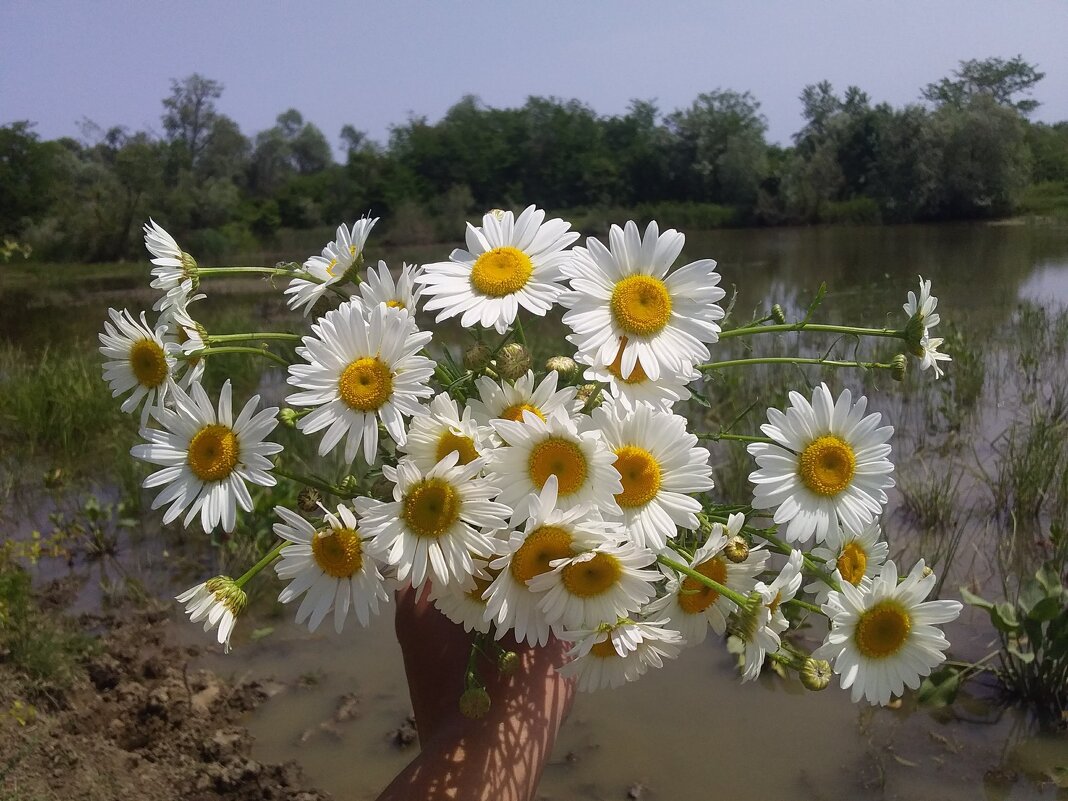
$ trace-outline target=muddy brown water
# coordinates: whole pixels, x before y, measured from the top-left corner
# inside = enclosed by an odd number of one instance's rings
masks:
[[[1058,766],[1068,769],[1068,739],[1037,733],[1024,714],[996,707],[988,690],[978,686],[947,711],[917,710],[909,697],[897,710],[856,706],[836,686],[816,695],[767,674],[756,684],[738,684],[730,656],[715,637],[630,686],[579,697],[544,775],[539,798],[554,799],[696,799],[703,798],[764,799],[1054,799],[1066,797],[1047,775]],[[726,288],[737,287],[736,316],[743,320],[767,299],[781,302],[794,317],[824,280],[832,287],[820,318],[875,326],[894,319],[919,273],[933,280],[941,314],[975,336],[992,336],[1021,302],[1068,305],[1068,229],[958,225],[937,227],[825,228],[724,231],[690,235],[684,257],[718,259]],[[225,674],[274,677],[282,689],[246,721],[257,740],[255,756],[266,761],[299,760],[313,784],[341,799],[372,799],[415,754],[415,746],[399,750],[389,737],[411,711],[389,610],[365,630],[352,626],[340,637],[329,630],[311,634],[263,604],[238,628],[233,654],[205,656],[205,665]],[[109,274],[79,291],[62,290],[59,320],[55,301],[0,281],[0,334],[31,349],[42,345],[92,341],[109,305],[143,303],[148,296],[136,279]],[[982,617],[969,610],[946,630],[958,657],[977,658],[990,650],[995,638]],[[162,594],[182,588],[176,579],[162,575],[158,553],[162,546],[150,529],[133,546],[132,564],[150,567]],[[1010,415],[992,395],[986,396],[980,429],[991,435]],[[243,284],[231,294],[264,310],[273,308],[262,284]],[[992,569],[978,540],[965,571],[983,583]],[[873,410],[902,411],[896,384],[871,397]],[[343,695],[358,695],[356,718],[330,725]],[[898,476],[918,467],[898,457]],[[904,441],[915,442],[921,435],[902,431]],[[892,519],[901,497],[894,497],[888,515]],[[188,626],[189,639],[199,639],[199,629]],[[264,388],[285,391],[275,379]],[[894,541],[894,553],[909,544]]]

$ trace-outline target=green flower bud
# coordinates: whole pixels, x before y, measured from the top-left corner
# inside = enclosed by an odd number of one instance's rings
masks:
[[[475,371],[484,369],[489,363],[492,357],[492,353],[488,347],[481,343],[476,343],[465,352],[463,358],[463,364],[468,370]]]
[[[578,365],[572,358],[561,355],[549,357],[545,365],[546,371],[554,371],[559,373],[560,377],[566,381],[570,381],[578,378],[580,369]]]
[[[337,487],[346,495],[355,495],[359,489],[359,483],[357,478],[352,475],[346,475],[341,481]]]
[[[771,307],[771,316],[775,323],[781,325],[786,324],[786,319],[784,309],[780,304],[776,303]]]
[[[904,380],[907,369],[907,360],[904,354],[896,354],[891,361],[891,375],[893,379],[900,382]]]
[[[459,701],[459,707],[462,714],[469,719],[478,719],[484,717],[490,709],[491,701],[489,694],[484,687],[471,687],[462,694]]]
[[[821,659],[807,658],[804,663],[799,673],[803,686],[810,691],[819,691],[825,689],[830,683],[832,676],[831,666],[829,662]]]
[[[532,360],[531,355],[527,348],[519,343],[513,342],[506,345],[499,351],[496,362],[498,372],[503,379],[513,381],[518,379],[527,373],[531,366]]]
[[[509,675],[513,673],[518,669],[520,662],[518,654],[513,651],[503,651],[498,655],[497,662],[497,666],[500,673],[504,675]]]
[[[278,414],[278,419],[283,426],[290,428],[295,428],[300,416],[298,411],[289,407],[283,407]]]
[[[733,536],[727,543],[724,548],[724,552],[728,559],[733,563],[741,563],[745,562],[749,554],[749,545],[743,537],[739,536]]]
[[[589,383],[580,386],[577,391],[576,396],[576,401],[583,405],[587,403],[597,390],[597,384]],[[600,395],[597,405],[599,405],[601,396]]]

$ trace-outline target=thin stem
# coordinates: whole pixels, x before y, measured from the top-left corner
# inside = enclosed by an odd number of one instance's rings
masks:
[[[223,267],[197,268],[197,275],[202,276],[251,273],[273,275],[294,275],[294,271],[282,268],[234,266],[236,267]]]
[[[665,565],[680,573],[684,574],[704,584],[743,608],[748,608],[749,601],[747,597],[683,564],[660,554],[657,558],[660,563]]]
[[[584,405],[582,411],[584,413],[589,413],[595,405],[603,391],[605,384],[601,383],[598,383],[597,387],[591,394]]]
[[[697,365],[697,370],[708,371],[729,367],[759,364],[815,364],[836,367],[858,367],[868,369],[893,369],[893,365],[888,363],[833,360],[818,357],[758,357],[752,358],[738,359],[706,363]]]
[[[838,325],[807,323],[803,322],[771,325],[762,325],[748,326],[722,331],[719,335],[720,339],[763,333],[779,333],[801,331],[827,332],[853,335],[905,339],[905,331],[893,329],[880,329]]]
[[[240,588],[248,581],[276,559],[279,555],[283,547],[287,544],[287,540],[282,540],[275,545],[269,552],[239,578],[235,582],[236,586]]]
[[[817,605],[795,598],[788,601],[785,603],[816,613],[823,614],[822,609]]]
[[[251,347],[239,346],[226,346],[224,347],[213,347],[203,348],[177,357],[185,360],[199,358],[204,356],[227,353],[246,353],[255,354],[271,360],[279,364],[284,367],[289,367],[289,362],[278,355],[264,349]]]
[[[515,320],[514,331],[515,338],[518,343],[525,346],[527,343],[524,331],[519,316],[517,315]]]
[[[775,441],[767,437],[732,434],[725,432],[717,433],[700,433],[696,435],[699,440],[715,441],[724,440],[747,442],[770,443],[774,445]]]
[[[274,474],[292,481],[306,485],[335,496],[343,497],[346,493],[342,492],[340,488],[314,476],[308,476],[297,473],[291,473],[277,466],[272,469]]]
[[[302,337],[298,334],[278,332],[251,332],[247,333],[239,333],[216,335],[210,335],[206,338],[210,344],[254,340],[277,340],[300,341]]]
[[[815,562],[810,555],[802,552],[804,569],[835,591],[841,592],[841,586],[822,566]],[[777,552],[787,555],[791,554],[794,548],[765,529],[757,534],[774,547]],[[822,611],[817,608],[815,611]]]

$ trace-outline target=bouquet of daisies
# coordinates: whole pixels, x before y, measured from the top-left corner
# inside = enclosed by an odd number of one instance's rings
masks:
[[[824,383],[808,395],[792,392],[786,409],[769,408],[761,436],[695,433],[679,410],[711,371],[758,363],[787,362],[884,369],[901,378],[909,353],[938,378],[947,359],[930,331],[940,322],[928,280],[909,296],[900,330],[787,321],[780,307],[746,325],[726,327],[717,263],[705,258],[675,268],[686,241],[682,233],[629,223],[579,247],[569,224],[531,206],[519,213],[491,210],[447,260],[392,272],[384,262],[365,270],[365,245],[377,219],[360,219],[305,263],[270,267],[202,268],[154,221],[144,227],[158,299],[156,321],[112,309],[101,338],[105,379],[130,413],[141,407],[142,440],[130,453],[159,468],[145,479],[165,522],[234,531],[239,509],[253,511],[249,486],[291,481],[303,487],[296,508],[275,507],[277,544],[238,579],[218,575],[178,596],[189,615],[226,646],[246,604],[245,584],[270,565],[283,585],[279,595],[313,631],[329,617],[338,633],[352,617],[365,626],[401,586],[425,587],[441,612],[469,631],[483,654],[506,635],[536,647],[555,637],[571,643],[568,661],[558,667],[587,691],[633,680],[714,632],[738,638],[743,679],[753,679],[768,659],[798,673],[806,687],[822,690],[835,672],[854,699],[885,704],[944,662],[948,642],[938,627],[960,614],[959,602],[927,599],[937,580],[922,560],[906,572],[890,560],[878,520],[892,485],[891,428],[846,389],[836,397]],[[326,308],[303,332],[208,332],[193,312],[205,278],[251,272],[288,278],[287,304],[307,317]],[[722,339],[804,330],[900,341],[903,351],[886,363],[779,357],[713,361],[709,348]],[[212,396],[202,384],[205,361],[223,352],[278,362],[292,388],[281,410],[252,396],[235,415],[229,379]],[[704,440],[742,443],[754,461],[752,498],[718,498]],[[271,435],[280,423],[297,429],[345,468],[334,476],[296,473]],[[521,318],[542,317],[561,306],[568,350],[535,370]],[[822,645],[808,653],[788,635],[792,626],[822,617],[827,631]],[[457,321],[466,345],[421,329],[425,317]]]

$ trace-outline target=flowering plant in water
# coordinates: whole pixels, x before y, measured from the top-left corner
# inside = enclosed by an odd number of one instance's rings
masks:
[[[769,408],[759,436],[694,431],[679,410],[712,371],[779,362],[883,370],[902,378],[909,353],[938,379],[948,358],[930,332],[940,321],[928,280],[908,296],[901,329],[819,324],[806,317],[790,323],[777,305],[763,319],[728,327],[716,262],[704,258],[676,268],[685,240],[680,232],[629,222],[579,246],[569,224],[531,206],[518,215],[494,209],[466,230],[466,245],[444,261],[392,271],[383,261],[365,271],[365,248],[376,219],[360,219],[302,265],[203,268],[153,221],[146,225],[159,318],[112,310],[102,338],[106,380],[144,422],[132,456],[158,467],[143,484],[158,491],[152,508],[167,507],[162,519],[232,532],[253,503],[248,486],[290,481],[303,487],[298,508],[275,507],[277,544],[240,578],[213,577],[179,596],[189,614],[226,645],[246,605],[245,584],[271,565],[283,584],[278,600],[297,605],[295,619],[314,630],[329,617],[338,633],[354,618],[364,626],[402,584],[428,588],[436,607],[474,635],[467,691],[479,690],[477,654],[493,654],[506,634],[537,647],[556,637],[572,644],[565,671],[584,689],[621,685],[715,633],[735,635],[743,646],[742,680],[755,678],[768,659],[798,674],[809,689],[825,688],[834,672],[856,700],[885,704],[943,663],[949,644],[939,628],[962,609],[956,601],[926,600],[937,580],[922,561],[900,569],[891,559],[878,521],[892,485],[892,428],[847,390],[834,394],[826,384],[791,394],[786,409]],[[288,304],[308,321],[306,332],[221,333],[205,329],[194,313],[206,278],[246,272],[288,277]],[[888,362],[835,361],[822,356],[713,360],[716,343],[727,338],[810,331],[900,341],[903,352]],[[213,396],[202,384],[205,361],[225,352],[278,362],[291,386],[282,409],[248,398],[235,416],[229,380]],[[719,497],[703,440],[747,449],[754,462],[752,498]],[[342,473],[331,476],[296,473],[271,435],[280,423],[298,429],[319,453],[343,461]],[[541,317],[562,308],[568,350],[534,370],[522,318]],[[825,618],[823,644],[808,654],[788,636],[792,626]],[[467,345],[436,339],[420,313],[438,323],[455,319]]]

